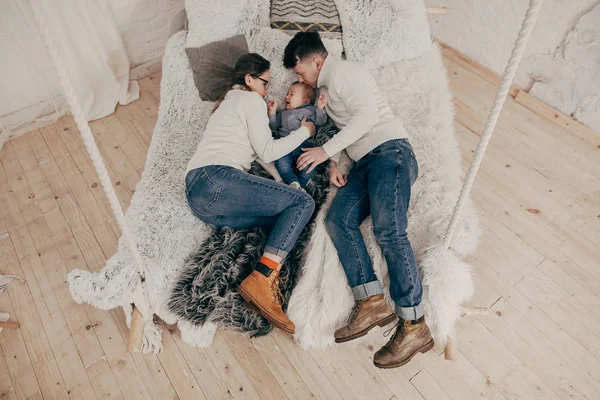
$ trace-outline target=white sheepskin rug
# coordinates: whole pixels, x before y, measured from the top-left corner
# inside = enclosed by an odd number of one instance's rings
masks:
[[[347,58],[362,63],[370,69],[395,112],[405,124],[419,164],[419,177],[413,188],[408,233],[420,265],[428,268],[422,271],[426,317],[438,345],[443,345],[452,334],[463,303],[469,300],[474,292],[469,266],[461,262],[438,265],[427,262],[441,242],[462,184],[461,157],[453,130],[453,106],[439,49],[429,38],[424,6],[421,1],[397,0],[364,1],[358,0],[336,0],[345,36],[344,47]],[[123,307],[129,321],[132,301],[141,304],[145,320],[144,351],[160,351],[160,327],[154,324],[150,315],[155,314],[171,325],[177,322],[184,341],[195,346],[209,346],[217,327],[208,323],[199,328],[178,319],[167,309],[169,296],[187,257],[210,233],[212,229],[193,217],[185,200],[183,173],[200,140],[214,103],[200,101],[185,51],[187,32],[181,31],[170,37],[164,58],[159,115],[144,172],[126,214],[127,220],[143,259],[143,284],[130,252],[121,237],[117,252],[99,273],[77,270],[69,273],[68,280],[73,299],[104,309]],[[288,314],[297,326],[296,341],[304,348],[324,347],[333,343],[333,331],[343,324],[354,302],[335,249],[325,230],[324,218],[336,190],[332,190],[328,200],[317,216],[313,236],[305,251],[305,264],[289,303]],[[281,55],[289,35],[268,28],[246,31],[250,50],[261,53],[272,62],[273,95],[281,101],[293,75],[281,67]],[[470,201],[465,210],[452,245],[453,254],[461,258],[475,250],[479,232],[478,220]],[[376,243],[369,218],[361,227],[379,279],[388,287],[387,267]],[[330,52],[339,54],[342,43],[325,41]],[[364,339],[376,343],[381,340],[378,332],[373,332]],[[264,0],[246,0],[264,10]],[[341,166],[348,169],[350,163],[346,157]],[[406,30],[411,23],[416,29]]]

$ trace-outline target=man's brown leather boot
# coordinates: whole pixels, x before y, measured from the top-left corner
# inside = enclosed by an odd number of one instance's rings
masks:
[[[259,313],[275,326],[292,335],[295,331],[295,325],[286,315],[283,311],[281,305],[283,298],[278,286],[279,280],[279,270],[271,268],[259,262],[256,266],[254,271],[238,286],[237,291],[244,299],[248,305],[250,309],[258,309]]]
[[[424,353],[432,349],[434,344],[430,331],[425,322],[424,316],[416,321],[404,321],[400,320],[395,332],[389,342],[374,354],[374,366],[381,368],[393,368],[401,366],[407,363],[419,352]]]
[[[378,294],[358,301],[350,317],[347,325],[335,331],[334,335],[336,343],[341,343],[353,340],[366,335],[370,330],[377,326],[385,326],[394,321],[396,317],[392,310],[388,306],[382,294]]]

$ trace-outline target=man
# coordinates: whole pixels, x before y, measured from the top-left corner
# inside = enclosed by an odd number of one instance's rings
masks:
[[[434,343],[423,316],[421,283],[413,251],[406,233],[407,217],[412,185],[418,174],[417,163],[405,129],[396,117],[370,74],[358,64],[350,61],[338,61],[329,56],[317,32],[299,32],[286,46],[284,54],[284,66],[297,74],[298,81],[306,83],[327,93],[326,111],[340,129],[339,133],[323,146],[305,150],[297,161],[299,171],[310,165],[309,171],[330,158],[330,182],[340,188],[326,218],[326,227],[336,248],[355,299],[356,304],[347,325],[334,332],[337,344],[365,336],[374,326],[384,326],[399,318],[398,326],[390,341],[374,355],[374,364],[381,368],[393,368],[406,364],[416,353],[430,350]],[[390,281],[390,295],[395,304],[394,311],[390,310],[383,296],[382,287],[375,274],[359,226],[371,214],[375,236],[387,262]],[[342,175],[337,166],[341,150],[345,150],[354,163],[347,177]]]

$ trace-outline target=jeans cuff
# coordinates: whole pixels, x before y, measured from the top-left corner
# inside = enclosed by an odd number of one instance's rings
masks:
[[[264,250],[264,252],[265,252],[281,257],[281,265],[289,253],[285,252],[287,251],[280,250],[271,246],[267,245]]]
[[[352,288],[353,295],[356,301],[361,300],[368,297],[379,294],[382,294],[383,292],[382,288],[378,280],[377,280],[366,283],[358,285]]]
[[[404,320],[417,320],[424,315],[424,309],[421,302],[418,305],[410,307],[402,307],[395,304],[395,312],[397,316]]]

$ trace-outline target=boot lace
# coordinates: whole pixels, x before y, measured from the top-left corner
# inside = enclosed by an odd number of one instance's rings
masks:
[[[279,281],[278,277],[273,277],[270,281],[270,287],[272,295],[272,299],[278,303],[280,305],[282,305],[285,299],[283,294],[279,286]]]
[[[397,322],[394,326],[385,331],[383,335],[385,336],[383,337],[388,337],[392,331],[398,327],[399,326],[399,322]],[[393,338],[395,336],[395,332],[394,334]]]
[[[359,301],[357,301],[353,307],[350,314],[347,319],[347,323],[351,323],[354,319],[360,308],[361,302]]]
[[[400,319],[399,319],[397,323],[392,327],[384,332],[384,337],[388,337],[393,330],[395,330],[395,331],[388,342],[386,346],[390,345],[396,341],[399,336],[400,340],[403,336],[405,331],[405,322]]]

